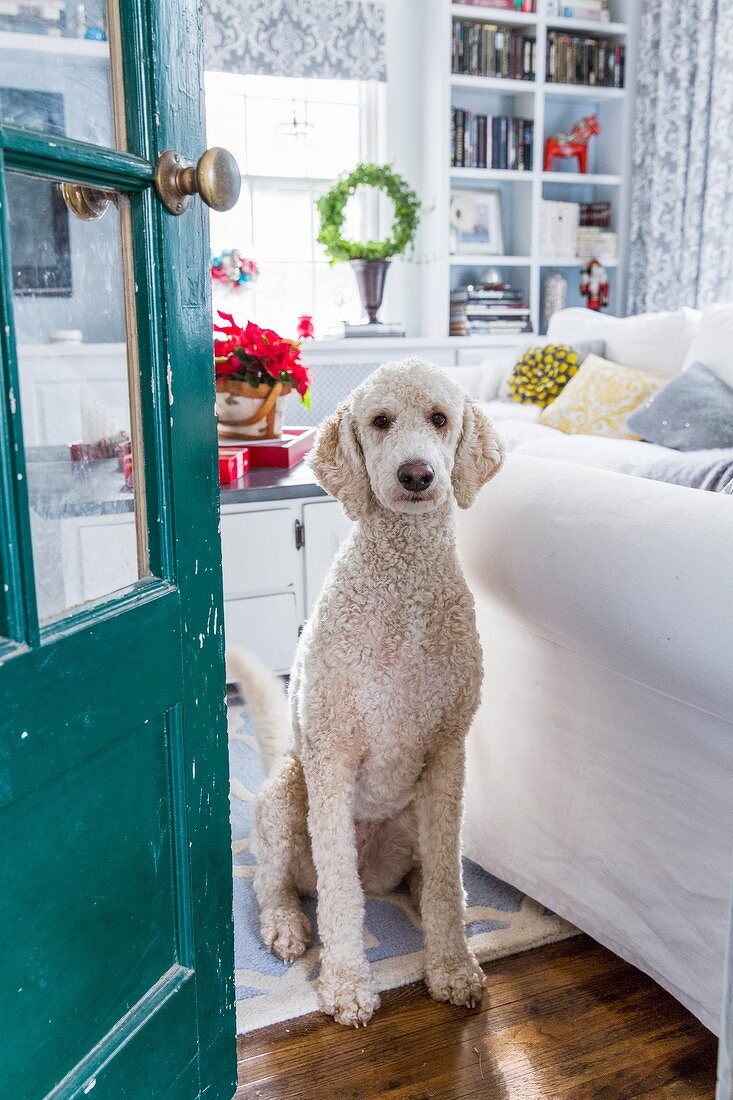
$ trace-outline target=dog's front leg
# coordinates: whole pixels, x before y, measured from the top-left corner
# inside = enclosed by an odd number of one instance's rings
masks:
[[[465,903],[462,881],[460,844],[465,760],[463,731],[445,732],[442,741],[428,762],[419,784],[417,801],[419,846],[422,869],[421,915],[426,949],[426,983],[431,994],[437,1000],[472,1006],[482,998],[483,974],[466,940],[464,923]]]
[[[308,824],[317,878],[317,909],[319,933],[322,941],[321,970],[318,982],[319,998],[323,1010],[344,1025],[358,1026],[367,1022],[379,1005],[379,997],[374,989],[363,942],[364,898],[359,876],[353,807],[356,769],[339,760],[305,757],[304,761],[309,804]]]

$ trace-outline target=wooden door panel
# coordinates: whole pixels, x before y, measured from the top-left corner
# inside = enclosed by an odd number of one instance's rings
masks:
[[[69,634],[62,648],[49,644],[17,655],[2,666],[4,707],[0,715],[0,809],[52,780],[145,722],[148,717],[167,711],[181,699],[182,688],[180,604],[175,594],[159,581],[132,594],[136,604],[124,613],[107,616]],[[146,650],[133,644],[136,637],[156,638],[154,661]],[[126,690],[121,690],[120,665],[124,665]],[[39,746],[48,746],[48,752],[39,751]]]
[[[190,1026],[196,1011],[195,972],[175,966],[126,1014],[83,1061],[46,1096],[45,1100],[82,1100],[90,1095],[97,1100],[183,1100],[199,1096],[199,1073],[196,1037]],[[13,1100],[36,1100],[37,1093],[23,1094]],[[217,1099],[230,1096],[231,1092],[227,1089],[211,1094]]]
[[[0,993],[0,1018],[16,1021],[9,1042],[42,1019],[34,1062],[35,1080],[29,1081],[21,1050],[10,1050],[4,1066],[4,1087],[10,1096],[43,1095],[87,1053],[89,1042],[97,1043],[176,962],[176,892],[174,888],[168,749],[163,718],[148,723],[61,777],[53,785],[41,787],[0,814],[0,866],[9,866],[15,852],[22,850],[25,858],[5,884],[0,899],[0,956],[11,963]],[[28,831],[28,819],[40,823],[36,830]],[[54,965],[59,956],[65,961],[63,969]],[[85,812],[78,813],[81,794]]]

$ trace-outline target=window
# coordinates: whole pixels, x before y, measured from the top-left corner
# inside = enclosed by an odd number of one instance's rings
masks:
[[[343,172],[363,160],[379,160],[383,85],[367,82],[206,73],[208,145],[222,145],[234,154],[243,173],[242,195],[235,209],[225,214],[211,213],[211,242],[213,253],[234,247],[257,262],[261,276],[251,289],[223,299],[216,292],[213,305],[293,337],[300,314],[312,314],[318,337],[341,321],[357,322],[362,314],[354,276],[348,264],[330,265],[316,239],[318,220],[313,201]],[[346,235],[363,239],[379,235],[380,205],[372,195],[357,193],[347,208]]]

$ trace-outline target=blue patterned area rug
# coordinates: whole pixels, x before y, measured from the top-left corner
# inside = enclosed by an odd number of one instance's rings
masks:
[[[303,957],[288,966],[267,951],[260,937],[258,908],[252,881],[256,861],[249,847],[254,796],[263,778],[250,720],[240,700],[231,696],[228,709],[234,878],[235,967],[238,1033],[244,1033],[318,1010],[315,982],[318,972],[319,941],[317,936],[315,899],[304,899],[303,905],[314,930],[313,944]],[[469,860],[464,858],[464,881],[468,897],[467,925],[469,940],[479,960],[483,962],[561,940],[577,933],[573,927],[509,885],[497,879]],[[390,989],[419,980],[423,974],[423,944],[419,919],[406,891],[397,891],[390,896],[366,900],[365,942],[378,990]]]

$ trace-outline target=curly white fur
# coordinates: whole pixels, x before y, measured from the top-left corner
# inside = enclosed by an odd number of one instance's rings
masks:
[[[322,426],[309,462],[322,486],[342,503],[357,525],[338,554],[298,646],[290,684],[291,742],[262,788],[255,807],[255,839],[259,862],[255,877],[264,941],[279,957],[290,961],[307,949],[308,929],[297,895],[317,889],[319,928],[323,943],[319,989],[321,1006],[340,1022],[357,1026],[369,1020],[378,1004],[363,946],[364,892],[387,892],[408,875],[419,900],[426,947],[426,984],[436,999],[471,1005],[481,997],[483,976],[465,940],[460,848],[465,736],[479,701],[482,667],[473,600],[463,577],[455,550],[454,507],[469,507],[482,485],[499,470],[504,456],[501,442],[481,410],[437,368],[418,358],[382,365]],[[396,477],[402,463],[429,463],[436,476],[423,492],[408,492]]]

